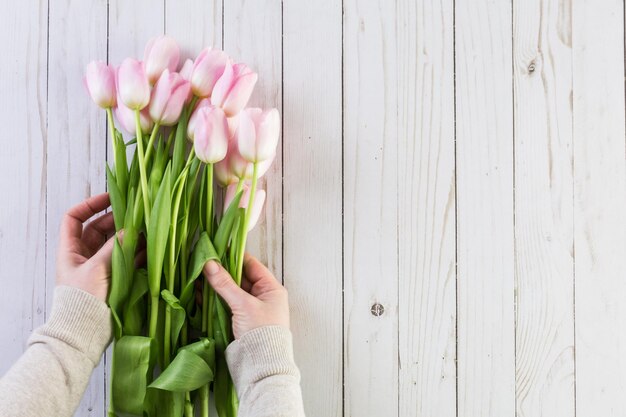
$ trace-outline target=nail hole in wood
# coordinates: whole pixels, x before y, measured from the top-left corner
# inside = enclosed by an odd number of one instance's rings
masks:
[[[376,304],[373,304],[370,311],[371,311],[372,315],[377,316],[375,317],[381,316],[384,312],[384,306],[378,303],[374,303]]]

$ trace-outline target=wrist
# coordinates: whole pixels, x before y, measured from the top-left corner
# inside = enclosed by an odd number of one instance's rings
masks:
[[[280,325],[272,325],[257,328],[244,333],[241,337],[230,344],[226,350],[226,360],[238,394],[241,396],[249,385],[270,376],[277,375],[289,375],[299,380],[300,374],[294,360],[292,335],[287,327]]]
[[[81,352],[91,359],[94,365],[98,363],[103,351],[110,341],[112,333],[112,329],[110,311],[106,303],[84,290],[72,286],[58,285],[54,290],[54,298],[51,313],[45,325],[38,330],[39,333],[60,340]]]

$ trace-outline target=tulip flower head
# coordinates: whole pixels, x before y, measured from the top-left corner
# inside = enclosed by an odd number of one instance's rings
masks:
[[[227,116],[231,117],[236,115],[245,107],[249,100],[257,80],[258,75],[245,65],[241,63],[233,65],[229,62],[224,70],[224,72],[215,85],[211,97],[211,101],[214,106],[222,108]]]
[[[218,80],[222,75],[229,60],[228,55],[219,49],[206,48],[199,54],[194,63],[190,79],[192,86],[192,90],[195,95],[202,98],[210,96]]]
[[[222,187],[226,187],[231,184],[238,183],[238,178],[232,174],[229,164],[229,154],[227,153],[224,159],[223,159],[214,165],[214,173],[218,184]]]
[[[221,109],[213,107],[205,107],[199,110],[194,133],[194,149],[197,157],[204,163],[215,163],[224,159],[226,155],[228,147],[228,126],[225,115]]]
[[[114,110],[115,116],[121,126],[124,130],[132,135],[136,135],[136,130],[135,111],[127,107],[121,102],[118,101],[118,105]],[[147,107],[140,111],[140,125],[143,133],[147,133],[151,131],[154,124],[150,116],[148,108]]]
[[[87,66],[84,81],[88,91],[93,101],[102,108],[110,108],[115,107],[116,103],[115,69],[112,67],[101,61],[92,61]]]
[[[186,59],[186,60],[180,70],[179,73],[185,80],[190,81],[193,69],[194,63],[191,59]]]
[[[150,115],[155,123],[166,126],[174,125],[178,120],[190,90],[190,83],[177,73],[171,73],[167,68],[161,75],[152,92],[149,108]]]
[[[244,159],[250,162],[261,162],[271,157],[275,153],[279,137],[280,123],[280,117],[277,109],[273,109],[265,111],[259,108],[249,108],[241,112],[239,116],[239,125],[235,135],[239,152]]]
[[[150,86],[142,62],[128,58],[123,61],[118,70],[117,81],[118,93],[120,101],[127,107],[133,110],[140,110],[148,105],[150,98]]]
[[[175,40],[167,36],[161,36],[151,39],[146,46],[144,53],[144,63],[146,74],[150,84],[154,84],[159,79],[161,75],[167,68],[171,73],[175,71],[179,63],[180,51],[178,46]]]
[[[260,217],[267,193],[263,190],[257,189],[255,193],[252,209],[248,226],[248,232],[252,230]],[[227,187],[224,202],[224,211],[226,211],[229,205],[230,205],[236,194],[237,184],[232,184]],[[240,200],[239,207],[242,208],[247,209],[250,197],[250,189],[248,185],[244,183],[242,196]]]
[[[190,117],[187,126],[187,136],[190,141],[194,141],[194,133],[195,127],[198,117],[200,110],[207,107],[211,107],[210,100],[205,98],[198,101],[195,107],[193,112]]]

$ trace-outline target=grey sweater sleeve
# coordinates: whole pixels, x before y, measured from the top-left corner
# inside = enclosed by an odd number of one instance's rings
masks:
[[[294,361],[291,332],[287,328],[280,326],[266,326],[247,332],[239,339],[230,344],[226,351],[226,359],[239,399],[239,417],[305,417],[300,384],[300,373]]]
[[[52,311],[47,323],[35,330],[29,339],[27,350],[0,380],[0,416],[20,417],[45,415],[63,417],[69,417],[73,415],[87,386],[91,373],[99,361],[104,350],[110,341],[112,332],[110,311],[107,305],[93,296],[79,289],[65,286],[55,287]]]

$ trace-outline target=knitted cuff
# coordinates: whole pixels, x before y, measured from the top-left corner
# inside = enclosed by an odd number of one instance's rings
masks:
[[[249,331],[228,346],[225,353],[227,362],[237,393],[241,397],[249,386],[269,376],[278,375],[289,375],[295,377],[299,383],[300,374],[294,360],[291,332],[286,327],[276,325],[262,327]]]
[[[112,327],[110,310],[107,304],[85,291],[70,286],[57,286],[54,290],[54,296],[51,314],[45,325],[38,329],[37,333],[60,340],[85,354],[96,366],[103,352],[110,341],[112,336]]]

